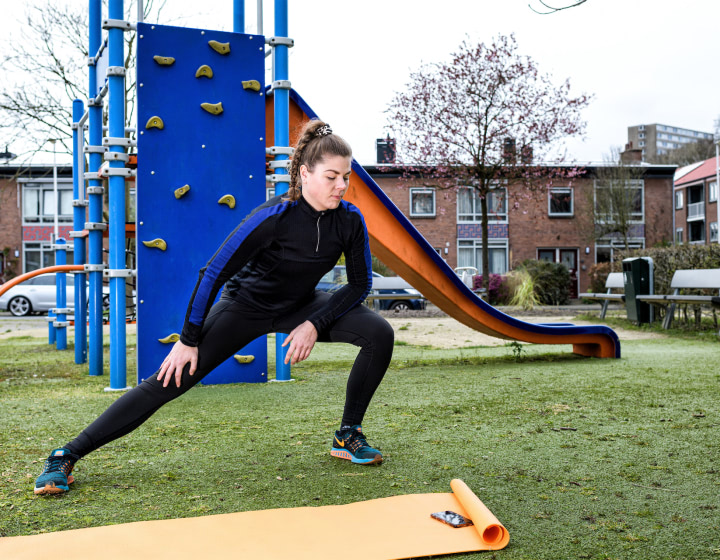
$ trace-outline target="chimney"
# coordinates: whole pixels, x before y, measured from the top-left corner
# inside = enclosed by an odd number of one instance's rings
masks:
[[[625,145],[625,150],[620,153],[620,163],[629,163],[642,162],[642,148],[633,148],[632,140]]]
[[[388,136],[384,139],[376,139],[376,159],[378,164],[394,164],[396,161],[396,143],[395,139]]]

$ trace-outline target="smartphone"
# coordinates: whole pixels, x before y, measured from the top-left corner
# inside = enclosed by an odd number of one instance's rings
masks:
[[[465,527],[473,525],[472,520],[452,511],[447,510],[440,512],[432,513],[431,517],[439,521],[447,524],[455,528]]]

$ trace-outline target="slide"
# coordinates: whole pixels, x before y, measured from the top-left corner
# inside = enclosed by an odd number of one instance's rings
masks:
[[[543,344],[571,344],[575,354],[604,358],[620,358],[620,342],[615,332],[605,325],[577,326],[566,324],[533,324],[519,320],[500,311],[476,296],[460,279],[358,163],[353,160],[353,173],[345,199],[357,206],[365,217],[373,253],[439,308],[468,327],[497,338]],[[295,142],[297,132],[305,119],[320,118],[295,91],[291,89],[290,120],[291,143]],[[273,102],[269,95],[266,104],[266,126],[268,139],[273,138]]]

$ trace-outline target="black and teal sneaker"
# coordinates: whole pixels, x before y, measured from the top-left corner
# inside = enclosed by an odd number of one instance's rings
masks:
[[[35,495],[50,494],[59,494],[69,490],[69,484],[74,483],[74,478],[71,474],[75,464],[79,457],[63,447],[52,451],[45,463],[44,469],[40,476],[36,479],[34,491]]]
[[[377,464],[382,462],[383,458],[381,452],[368,444],[360,425],[356,425],[340,431],[336,431],[334,437],[331,452],[332,456],[352,461],[357,464]]]

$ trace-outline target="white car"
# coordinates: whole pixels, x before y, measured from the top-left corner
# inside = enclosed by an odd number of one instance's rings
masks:
[[[13,287],[0,297],[0,310],[7,310],[13,315],[19,317],[26,316],[36,312],[46,312],[56,307],[56,283],[55,274],[43,274],[27,280]],[[74,274],[67,274],[66,303],[66,308],[74,308]],[[103,285],[103,307],[107,308],[109,304],[109,287]]]

